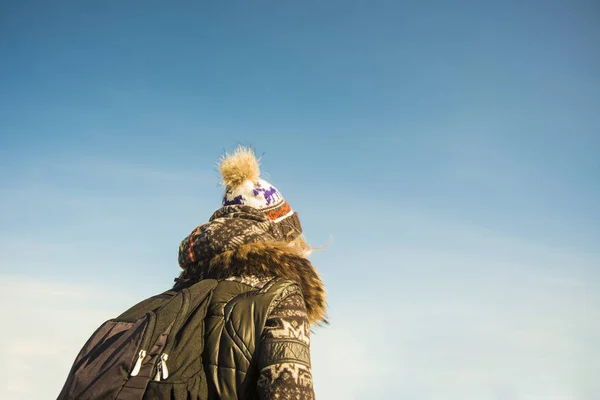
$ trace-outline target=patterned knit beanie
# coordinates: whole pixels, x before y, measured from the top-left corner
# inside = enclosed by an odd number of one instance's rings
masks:
[[[226,187],[222,203],[223,206],[242,205],[250,206],[261,211],[276,224],[283,236],[289,242],[302,234],[302,229],[298,215],[285,200],[279,191],[270,183],[260,178],[259,162],[252,149],[240,146],[230,154],[225,154],[220,161],[219,168],[222,178],[222,185]]]

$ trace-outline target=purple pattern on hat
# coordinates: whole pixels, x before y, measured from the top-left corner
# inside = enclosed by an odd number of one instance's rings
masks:
[[[267,205],[271,205],[272,202],[276,202],[278,199],[275,197],[280,197],[279,193],[275,187],[271,186],[267,189],[261,187],[259,182],[254,190],[253,188],[253,192],[254,196],[258,196],[260,194],[258,193],[263,193]]]
[[[223,206],[238,205],[243,205],[243,196],[241,195],[237,195],[239,196],[235,196],[234,198],[230,200],[229,200],[226,195],[225,198],[223,200]]]

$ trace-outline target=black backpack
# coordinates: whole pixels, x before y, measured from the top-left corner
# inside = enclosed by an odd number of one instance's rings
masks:
[[[202,359],[204,344],[204,320],[217,280],[203,280],[180,291],[169,291],[142,301],[119,316],[106,322],[97,329],[78,354],[58,400],[111,399],[127,400],[152,399],[207,399],[207,384]]]

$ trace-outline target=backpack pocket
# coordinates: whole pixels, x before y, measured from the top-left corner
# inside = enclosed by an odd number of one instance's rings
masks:
[[[155,325],[155,313],[149,312],[135,322],[127,322],[116,320],[109,320],[99,327],[84,346],[77,357],[69,375],[68,379],[58,399],[116,399],[127,382],[128,387],[141,389],[139,399],[142,395],[149,380],[150,371],[146,371],[148,351],[147,346]]]

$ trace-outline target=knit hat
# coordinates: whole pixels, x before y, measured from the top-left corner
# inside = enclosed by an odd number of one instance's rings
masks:
[[[226,154],[220,159],[219,168],[222,178],[222,185],[226,187],[222,203],[223,207],[235,205],[247,205],[262,211],[270,220],[277,225],[286,241],[290,241],[301,235],[302,229],[298,215],[275,187],[267,181],[260,178],[259,162],[252,149],[240,146],[230,154]]]

